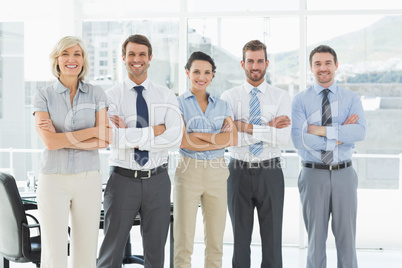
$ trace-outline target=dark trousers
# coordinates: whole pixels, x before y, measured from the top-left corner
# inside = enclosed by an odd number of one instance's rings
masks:
[[[124,249],[130,231],[136,216],[139,212],[141,219],[141,231],[143,242],[144,255],[145,263],[144,267],[149,268],[160,268],[164,266],[164,253],[170,219],[170,198],[171,184],[167,171],[153,176],[148,179],[135,179],[122,176],[112,171],[105,191],[104,198],[104,207],[105,213],[104,230],[105,236],[99,252],[97,268],[121,268]]]
[[[234,239],[234,250],[232,262],[233,268],[245,268],[250,267],[250,246],[252,235],[254,220],[254,209],[257,209],[262,247],[262,257],[261,268],[282,268],[282,227],[284,195],[284,179],[281,167],[278,159],[273,159],[271,164],[265,164],[261,167],[255,168],[250,168],[242,162],[232,159],[229,165],[230,175],[228,181],[228,208],[232,223]]]

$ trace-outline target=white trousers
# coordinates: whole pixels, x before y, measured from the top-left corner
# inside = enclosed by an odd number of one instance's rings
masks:
[[[222,268],[223,240],[227,211],[227,181],[229,174],[227,166],[223,157],[218,159],[210,160],[198,160],[182,156],[179,161],[174,180],[174,268],[187,268],[191,267],[191,256],[193,252],[193,248],[198,207],[200,202],[203,214],[205,251],[204,264],[205,268]]]
[[[40,174],[39,179],[37,197],[39,216],[39,220],[41,227],[41,239],[42,243],[41,264],[41,268],[68,268],[67,256],[68,228],[70,219],[71,234],[70,243],[70,250],[71,260],[70,267],[77,268],[94,268],[96,265],[97,243],[99,230],[99,226],[102,192],[102,180],[99,171],[91,171],[75,174]]]

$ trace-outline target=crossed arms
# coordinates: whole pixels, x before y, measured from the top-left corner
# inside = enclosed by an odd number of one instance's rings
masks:
[[[328,151],[333,151],[337,145],[351,144],[364,139],[366,132],[366,123],[362,106],[360,101],[357,96],[352,99],[350,105],[345,104],[342,108],[345,120],[344,122],[334,123],[333,126],[317,126],[312,123],[321,121],[321,113],[318,109],[317,111],[309,110],[310,107],[305,106],[303,99],[296,96],[293,103],[292,120],[292,137],[293,143],[296,149],[305,150],[310,150],[319,151],[323,150]]]
[[[222,127],[220,133],[209,133],[195,132],[188,134],[184,125],[183,134],[182,142],[180,148],[195,151],[205,151],[222,149],[226,147],[232,146],[236,146],[238,141],[237,129],[233,121],[230,116],[229,116],[224,119]]]
[[[113,135],[108,123],[106,109],[108,108],[104,108],[95,114],[96,119],[95,122],[95,127],[92,127],[77,131],[61,133],[56,133],[55,128],[48,112],[43,112],[41,111],[35,112],[35,127],[37,132],[48,150],[54,150],[68,148],[72,149],[91,150],[105,148],[111,143]]]
[[[255,125],[238,120],[234,122],[240,134],[240,138],[241,142],[238,146],[250,145],[254,143],[262,141],[270,144],[270,146],[274,147],[278,144],[286,144],[288,141],[290,133],[290,129],[286,128],[290,126],[291,122],[290,118],[286,115],[282,115],[274,118],[268,124],[264,125]]]

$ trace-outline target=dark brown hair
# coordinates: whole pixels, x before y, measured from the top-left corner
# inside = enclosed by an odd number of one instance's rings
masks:
[[[320,45],[311,51],[309,59],[310,65],[311,67],[312,65],[312,59],[314,55],[314,54],[319,53],[329,53],[334,56],[334,61],[335,65],[336,65],[338,61],[336,52],[330,47],[326,45]]]
[[[146,36],[137,34],[135,35],[130,35],[124,42],[122,46],[122,55],[125,56],[126,54],[126,52],[127,44],[131,42],[132,43],[134,43],[144,45],[148,47],[148,58],[150,58],[152,54],[152,48],[151,44],[149,40]]]

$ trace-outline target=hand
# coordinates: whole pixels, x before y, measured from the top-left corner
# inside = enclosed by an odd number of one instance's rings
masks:
[[[307,132],[308,133],[314,135],[321,136],[325,137],[326,135],[326,131],[325,126],[308,125]]]
[[[104,124],[97,126],[98,132],[97,130],[98,135],[98,139],[105,141],[110,144],[111,143],[112,143],[113,136],[113,132],[112,127],[107,124]]]
[[[164,133],[166,130],[166,128],[164,124],[159,124],[161,125],[157,125],[153,126],[154,134],[155,137],[160,135]]]
[[[113,124],[114,125],[118,128],[127,128],[126,123],[125,125],[124,120],[120,117],[116,115],[114,115],[109,117],[110,120]]]
[[[233,131],[233,124],[227,123],[225,123],[222,127],[220,133],[229,133]]]
[[[343,125],[352,124],[356,124],[359,118],[358,115],[354,114],[353,114],[349,116],[343,124]]]
[[[268,126],[273,127],[279,129],[281,129],[290,126],[291,122],[291,121],[288,116],[284,115],[283,115],[275,118],[268,123]]]
[[[48,131],[52,133],[56,133],[55,129],[52,123],[52,120],[50,119],[41,119],[39,123],[38,122],[38,126],[40,129]]]

